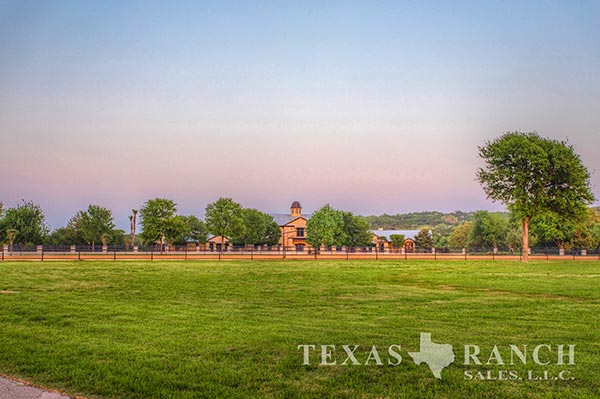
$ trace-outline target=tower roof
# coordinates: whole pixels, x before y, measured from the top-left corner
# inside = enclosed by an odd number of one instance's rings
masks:
[[[292,204],[290,209],[301,209],[302,207],[299,201],[294,201]]]

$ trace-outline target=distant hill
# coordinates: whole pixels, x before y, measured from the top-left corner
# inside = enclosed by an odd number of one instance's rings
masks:
[[[385,214],[378,216],[373,215],[364,217],[370,225],[372,229],[382,228],[387,229],[418,229],[426,227],[434,227],[440,225],[454,227],[471,220],[474,212],[455,211],[450,213],[444,213],[436,211],[429,211],[427,212],[416,212],[404,214],[389,215]]]
[[[455,227],[465,222],[472,220],[472,215],[476,212],[471,212],[455,211],[450,213],[446,213],[435,211],[429,211],[425,212],[415,212],[403,214],[389,215],[390,214],[362,216],[368,222],[372,229],[382,228],[387,229],[418,229],[426,227],[431,228],[441,225],[448,227]],[[590,207],[600,215],[600,206]],[[500,213],[508,215],[508,212],[491,212],[494,213]]]

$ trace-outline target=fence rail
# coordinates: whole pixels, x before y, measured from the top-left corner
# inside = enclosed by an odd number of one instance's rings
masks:
[[[522,260],[522,252],[505,249],[501,250],[490,248],[472,248],[468,249],[446,248],[418,249],[411,253],[398,250],[380,250],[376,247],[350,248],[343,247],[314,250],[298,250],[294,247],[260,247],[256,248],[240,247],[231,247],[220,251],[216,249],[192,248],[185,246],[153,246],[139,247],[74,245],[70,246],[15,245],[12,249],[4,245],[1,251],[1,261],[15,261],[22,260],[39,261],[62,260],[152,260],[210,260],[243,259],[251,260],[268,259],[356,259],[373,260],[388,259],[471,260]],[[530,248],[529,260],[600,260],[600,248],[588,249]]]

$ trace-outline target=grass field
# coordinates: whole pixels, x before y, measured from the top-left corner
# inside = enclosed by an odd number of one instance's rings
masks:
[[[518,262],[322,261],[132,262],[17,262],[0,264],[0,373],[86,397],[117,398],[193,398],[312,397],[373,398],[464,397],[491,398],[591,398],[600,396],[600,262],[535,262],[525,265]],[[508,345],[576,344],[576,365],[534,364],[464,366],[464,344],[477,344],[486,355],[496,344],[504,354]],[[300,344],[360,345],[356,356],[363,364],[372,345],[376,345],[386,363],[388,345],[401,344],[401,365],[319,366],[319,353],[311,353],[311,365],[304,367]],[[457,360],[442,371],[442,380],[435,379],[425,363],[417,366],[406,352],[419,350],[420,332],[430,332],[434,342],[452,344]],[[493,376],[499,370],[516,370],[518,374],[569,371],[574,380],[522,380],[508,381],[466,380],[464,372],[490,369]],[[343,351],[334,352],[339,363],[345,359]]]

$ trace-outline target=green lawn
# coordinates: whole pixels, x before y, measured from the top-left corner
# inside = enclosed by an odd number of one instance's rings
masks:
[[[88,262],[0,263],[0,373],[27,379],[37,384],[88,397],[115,398],[231,398],[274,397],[416,398],[421,397],[533,398],[600,397],[600,262],[542,262],[525,265],[518,262],[342,261],[264,261],[172,262]],[[576,366],[526,364],[463,366],[464,344],[478,344],[487,355],[495,344],[506,354],[507,345],[576,344]],[[311,352],[311,366],[302,366],[301,344],[361,345],[356,355],[363,364],[372,345],[376,345],[386,363],[388,345],[401,344],[402,363],[397,366],[319,366],[320,354]],[[418,351],[420,332],[430,332],[434,342],[453,344],[456,361],[442,371],[442,380],[435,379],[426,364],[415,365],[407,351]],[[564,381],[467,381],[464,374],[467,370],[515,370],[519,373],[568,370],[575,379]],[[346,359],[341,349],[334,356],[340,362]]]

